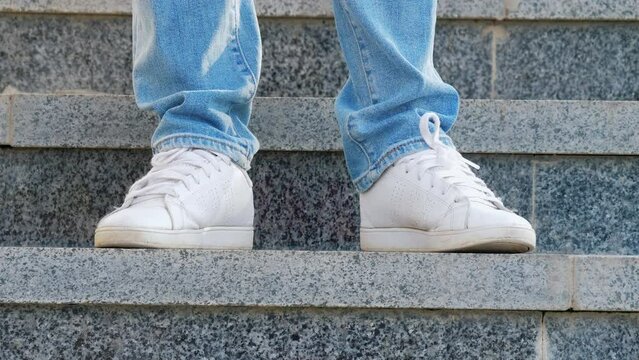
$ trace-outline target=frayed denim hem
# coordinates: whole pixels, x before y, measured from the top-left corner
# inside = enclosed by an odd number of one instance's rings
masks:
[[[418,138],[410,139],[397,144],[393,145],[372,165],[370,169],[353,181],[354,184],[358,192],[364,192],[371,188],[384,172],[387,169],[397,161],[402,158],[411,154],[430,149],[429,147],[421,137]]]
[[[154,153],[179,148],[197,148],[209,150],[223,154],[227,156],[236,164],[245,170],[249,170],[252,159],[255,151],[248,150],[240,145],[213,138],[189,135],[176,135],[164,138],[155,142],[152,147]]]

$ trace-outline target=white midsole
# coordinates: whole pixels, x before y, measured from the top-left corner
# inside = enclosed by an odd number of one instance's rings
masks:
[[[190,248],[220,250],[234,250],[253,249],[254,227],[214,227],[195,230],[162,230],[131,228],[111,228],[98,228],[95,233],[95,247],[152,248]]]
[[[536,244],[536,237],[533,229],[520,227],[489,227],[452,231],[427,231],[409,228],[361,228],[361,249],[367,251],[400,251],[433,252],[470,251],[493,252],[525,252],[532,251]]]

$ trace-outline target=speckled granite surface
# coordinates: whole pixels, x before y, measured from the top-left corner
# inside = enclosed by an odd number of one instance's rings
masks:
[[[506,22],[497,26],[488,21],[444,20],[438,23],[435,48],[435,63],[442,77],[456,87],[464,98],[545,99],[583,99],[624,100],[639,99],[638,28],[631,23],[600,22],[586,26],[576,23],[530,23]],[[85,89],[113,93],[131,93],[131,31],[129,17],[25,16],[1,15],[0,20],[0,35],[6,60],[0,63],[0,70],[4,75],[0,81],[0,89],[10,85],[27,92],[48,92],[66,89]],[[264,49],[263,72],[259,92],[260,96],[335,96],[348,74],[342,58],[332,19],[300,19],[266,18],[261,21]],[[493,54],[493,38],[497,45]]]
[[[61,246],[90,246],[93,230],[99,218],[115,206],[121,201],[129,186],[149,169],[150,151],[88,151],[34,150],[16,151],[2,147],[0,151],[0,196],[3,205],[0,209],[0,243],[28,246],[40,245]]]
[[[567,101],[463,100],[459,119],[451,133],[460,151],[469,153],[578,154],[623,154],[628,155],[639,154],[639,130],[635,125],[639,120],[639,102],[617,101]],[[149,113],[140,113],[131,96],[111,95],[49,95],[24,94],[13,96],[14,135],[10,145],[22,147],[147,148],[157,120]],[[307,151],[338,151],[342,149],[342,143],[334,113],[333,98],[256,98],[250,127],[260,141],[262,150]],[[9,100],[0,94],[0,118],[7,116],[7,109],[1,106]]]
[[[518,1],[484,0],[480,1],[472,0],[439,0],[438,16],[447,18],[494,19],[537,19],[604,20],[631,20],[639,18],[639,12],[636,0],[574,0],[565,2],[550,0]],[[96,0],[0,0],[0,11],[19,12],[70,13],[107,14],[131,14],[131,0],[111,0],[107,2]],[[258,16],[332,17],[331,0],[255,0]]]
[[[347,70],[343,60],[332,20],[283,20],[263,19],[260,26],[263,42],[264,55],[261,80],[258,90],[259,96],[335,96],[347,78]],[[483,34],[483,24],[471,22],[454,23],[443,21],[438,24],[435,46],[437,69],[445,80],[453,84],[464,98],[485,98],[489,96],[491,68],[490,61],[490,37]]]
[[[535,223],[539,238],[545,251],[569,253],[630,254],[639,254],[639,187],[639,159],[635,157],[538,157],[535,161],[536,184],[535,195]]]
[[[328,359],[431,358],[464,359],[539,359],[540,317],[539,313],[385,311],[337,310],[255,310],[240,308],[199,309],[155,307],[151,308],[66,306],[54,307],[4,306],[0,308],[0,322],[7,325],[0,327],[0,358],[38,358],[197,359]]]
[[[150,152],[143,150],[33,150],[0,149],[0,193],[7,206],[0,207],[0,246],[91,246],[95,223],[111,208],[120,204],[128,187],[149,168]],[[255,184],[256,225],[258,229],[256,240],[257,249],[352,250],[358,249],[358,199],[348,177],[342,155],[335,153],[310,153],[262,152],[256,157],[251,174]],[[470,158],[483,166],[480,173],[499,195],[505,195],[506,204],[518,210],[525,216],[530,217],[532,174],[530,158],[503,156],[475,156]]]
[[[525,255],[384,253],[329,251],[264,251],[137,250],[72,248],[0,247],[0,272],[3,276],[0,286],[0,304],[105,304],[291,307],[295,306],[369,308],[465,309],[486,310],[607,311],[639,312],[636,284],[638,280],[639,256],[615,256],[540,254]]]
[[[639,19],[639,2],[636,0],[575,0],[567,1],[545,0],[505,1],[504,4],[507,18],[512,19],[556,19],[609,20],[635,20]]]
[[[2,43],[0,67],[0,91],[10,85],[22,91],[54,91],[62,89],[87,89],[112,93],[120,93],[131,92],[131,19],[126,17],[117,17],[95,18],[72,16],[57,16],[56,17],[0,15],[0,43]]]
[[[399,253],[260,251],[142,250],[62,248],[0,248],[3,281],[0,285],[0,303],[56,304],[204,305],[209,306],[241,305],[267,307],[311,306],[316,307],[454,309],[511,310],[566,310],[570,306],[572,294],[572,263],[566,255],[440,254]]]
[[[544,349],[546,355],[545,359],[569,360],[574,359],[639,359],[639,314],[581,313],[549,313],[544,316],[544,323],[546,338]]]
[[[507,205],[532,221],[538,233],[538,252],[613,254],[639,254],[636,219],[639,215],[636,183],[638,164],[636,157],[539,157],[508,155],[470,155],[469,158],[482,166],[479,174],[504,200]],[[0,193],[6,205],[0,208],[0,246],[90,246],[95,223],[113,206],[119,205],[128,187],[147,170],[150,153],[146,150],[60,150],[0,149]],[[342,155],[338,153],[288,152],[262,152],[256,157],[251,174],[255,183],[256,225],[258,229],[256,240],[257,249],[352,250],[358,249],[358,199],[348,177]],[[533,192],[535,213],[533,217]]]
[[[9,143],[8,135],[9,119],[9,96],[0,96],[0,145]]]
[[[497,98],[516,99],[590,99],[613,100],[639,100],[639,28],[633,23],[614,24],[610,23],[565,25],[565,24],[519,24],[513,23],[500,28],[496,47],[497,56],[495,89]]]
[[[630,311],[639,312],[639,257],[617,257],[610,256],[604,257],[580,256],[575,258],[575,290],[573,308],[577,310],[586,311]]]
[[[596,155],[609,154],[614,155],[621,154],[628,155],[639,154],[639,129],[635,126],[639,119],[639,102],[629,101],[559,101],[468,100],[462,101],[459,120],[452,129],[451,135],[462,152],[497,153],[560,154],[591,154]]]
[[[132,0],[110,0],[106,1],[102,0],[0,0],[0,11],[15,12],[70,13],[93,14],[131,14],[131,4]]]
[[[0,40],[3,44],[2,51],[6,60],[0,63],[0,90],[9,85],[28,92],[49,92],[67,89],[82,89],[119,94],[131,92],[131,30],[130,19],[126,17],[101,17],[91,18],[72,16],[23,16],[1,15],[0,20]],[[347,70],[342,58],[332,20],[297,20],[263,19],[260,24],[264,47],[263,68],[259,91],[260,96],[334,96],[346,78]],[[483,98],[489,95],[491,70],[489,37],[482,35],[482,25],[472,22],[450,23],[440,21],[436,44],[437,64],[443,77],[457,86],[463,96],[467,98]]]

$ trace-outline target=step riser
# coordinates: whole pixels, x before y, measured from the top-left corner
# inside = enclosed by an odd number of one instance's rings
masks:
[[[257,358],[304,359],[379,358],[500,359],[636,359],[639,355],[639,316],[635,314],[613,314],[573,313],[434,311],[267,309],[154,307],[62,306],[46,307],[24,306],[0,306],[0,357],[8,359],[15,358],[178,358],[253,359]]]
[[[639,202],[639,163],[636,157],[613,157],[481,155],[469,155],[470,159],[482,165],[480,176],[505,199],[505,203],[532,221],[538,232],[539,252],[581,253],[639,254],[639,214],[635,205]],[[0,152],[0,195],[6,205],[0,209],[1,217],[0,244],[6,246],[91,246],[92,233],[97,220],[113,206],[118,205],[130,184],[148,170],[149,150],[22,150],[4,148]],[[256,249],[354,250],[358,248],[358,199],[347,175],[342,154],[326,152],[262,152],[257,155],[251,173],[255,186],[256,222],[257,228]]]
[[[443,78],[457,87],[463,98],[550,99],[587,99],[626,100],[639,99],[639,73],[636,66],[639,55],[639,27],[634,23],[601,22],[585,24],[570,22],[505,22],[444,20],[439,23],[436,44],[436,64]],[[10,85],[27,92],[48,92],[63,89],[87,89],[111,93],[131,93],[131,26],[129,17],[28,16],[0,15],[0,39],[7,59],[0,63],[0,89]],[[261,23],[261,31],[264,38],[264,65],[259,94],[263,96],[334,96],[346,77],[347,72],[341,56],[332,20],[312,19],[297,20],[266,18]]]
[[[117,358],[130,359],[153,358],[269,359],[422,358],[453,359],[541,359],[541,313],[386,311],[278,309],[264,310],[223,308],[203,309],[173,308],[89,307],[43,307],[1,306],[0,358]],[[630,349],[619,348],[614,354],[623,354]]]

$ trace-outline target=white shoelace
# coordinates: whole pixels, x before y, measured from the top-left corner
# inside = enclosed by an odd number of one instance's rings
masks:
[[[221,172],[223,166],[231,166],[230,158],[199,149],[180,148],[161,152],[155,155],[152,160],[152,168],[150,172],[132,185],[124,201],[123,208],[130,206],[137,199],[163,198],[167,196],[177,196],[177,187],[181,182],[188,191],[194,185],[199,184],[202,175],[210,179],[213,170]]]
[[[443,195],[454,188],[458,194],[455,201],[460,201],[462,197],[469,201],[479,202],[503,210],[508,210],[503,204],[500,198],[496,197],[483,181],[476,176],[471,167],[478,170],[480,166],[466,159],[454,148],[443,143],[440,138],[441,124],[438,114],[433,113],[427,113],[420,119],[420,133],[431,149],[427,151],[423,151],[400,160],[397,164],[402,165],[407,173],[416,169],[419,182],[425,174],[431,171],[434,175],[432,179],[442,179],[431,183],[431,187],[438,186]],[[433,122],[435,129],[432,134],[429,128],[429,122]]]

